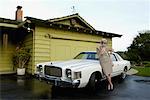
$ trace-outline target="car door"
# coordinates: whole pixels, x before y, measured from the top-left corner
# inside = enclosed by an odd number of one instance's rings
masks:
[[[118,71],[121,73],[124,69],[125,65],[124,61],[120,55],[116,53],[115,54],[115,55],[118,60],[119,66],[118,67]]]
[[[116,76],[120,74],[120,61],[115,54],[112,54],[111,57],[113,63],[113,67],[112,70],[113,68],[112,76]]]

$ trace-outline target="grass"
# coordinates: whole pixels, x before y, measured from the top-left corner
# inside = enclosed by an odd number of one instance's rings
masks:
[[[150,67],[134,67],[134,69],[138,70],[138,73],[135,75],[143,76],[150,77]]]

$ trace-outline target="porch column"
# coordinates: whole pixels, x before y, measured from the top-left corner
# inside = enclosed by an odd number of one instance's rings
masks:
[[[3,48],[6,49],[8,45],[8,35],[9,34],[5,33],[3,35]]]

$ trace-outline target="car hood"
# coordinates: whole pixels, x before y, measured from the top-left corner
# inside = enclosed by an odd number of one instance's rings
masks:
[[[94,64],[99,64],[97,60],[84,60],[78,59],[80,60],[76,59],[72,59],[74,60],[63,61],[59,62],[51,62],[51,66],[55,66],[63,68],[72,68],[70,69],[75,68],[84,67],[88,66],[92,66]]]

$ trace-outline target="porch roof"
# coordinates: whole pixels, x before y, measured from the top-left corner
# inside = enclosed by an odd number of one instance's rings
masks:
[[[21,25],[23,25],[27,22],[25,21],[19,21],[11,19],[3,18],[0,17],[0,27],[5,27],[14,28],[18,28],[23,26]]]
[[[1,27],[5,27],[18,28],[18,24],[22,22],[19,22],[15,20],[3,18],[0,18],[0,25]]]

